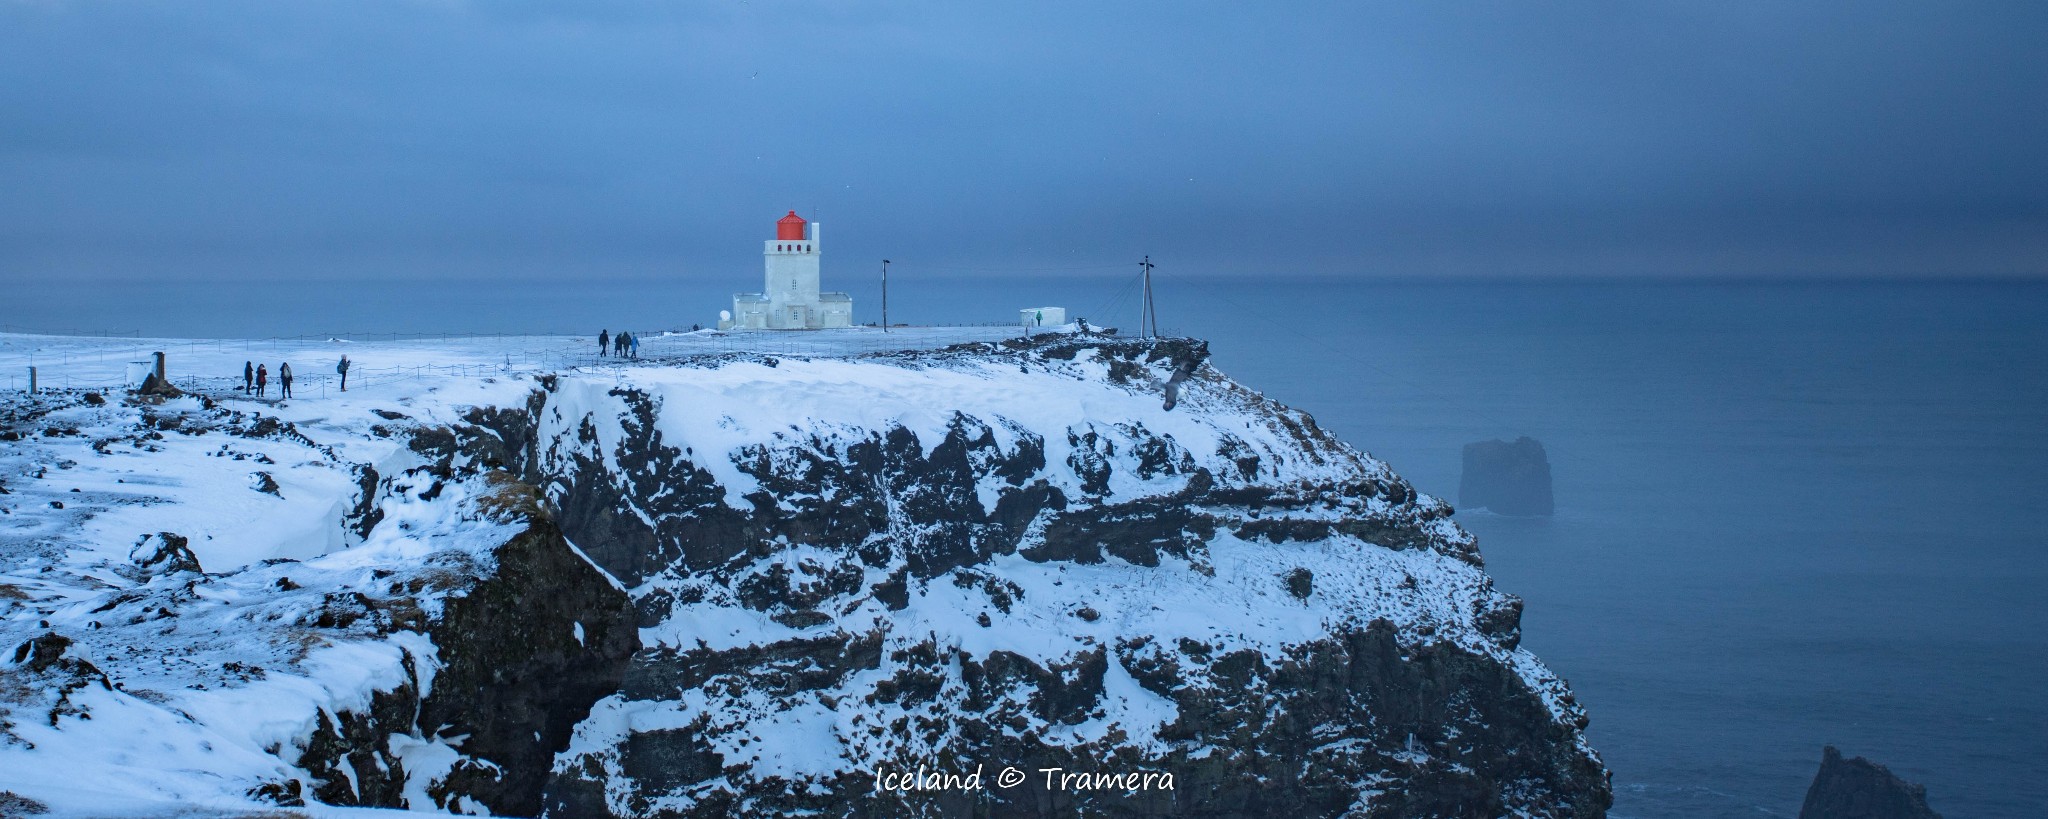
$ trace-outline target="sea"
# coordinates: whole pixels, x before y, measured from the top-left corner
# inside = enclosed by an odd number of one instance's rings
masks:
[[[1530,435],[1549,451],[1557,513],[1529,519],[1460,510],[1500,588],[1525,598],[1524,644],[1569,681],[1591,716],[1590,738],[1614,773],[1616,818],[1795,817],[1827,744],[1926,786],[1930,805],[1950,818],[2048,816],[2048,426],[2048,284],[2000,282],[1541,281],[1451,282],[1262,274],[1237,278],[1176,276],[1164,268],[1153,279],[1161,331],[1209,339],[1215,366],[1271,397],[1311,413],[1319,423],[1455,506],[1465,444]],[[7,329],[207,337],[390,333],[659,331],[712,323],[731,289],[719,281],[516,281],[10,282],[0,321]],[[1096,325],[1136,331],[1143,291],[1134,266],[1088,271],[892,274],[890,321],[922,324],[1015,323],[1020,307],[1061,306]],[[852,287],[862,322],[877,319],[878,287]]]

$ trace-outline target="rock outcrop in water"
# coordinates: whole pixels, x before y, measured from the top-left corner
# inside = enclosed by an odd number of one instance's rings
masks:
[[[1845,759],[1834,746],[1826,746],[1818,773],[1808,791],[1800,813],[1800,819],[1941,819],[1928,805],[1924,786],[1901,780],[1884,766],[1860,757]]]
[[[404,413],[379,406],[322,427],[379,456],[361,461],[291,424],[182,400],[35,423],[80,423],[103,453],[117,443],[202,452],[236,502],[258,511],[325,502],[316,555],[232,565],[212,536],[147,534],[114,589],[72,573],[19,594],[9,624],[39,615],[79,646],[23,648],[27,696],[1,702],[0,759],[38,762],[90,731],[70,707],[110,720],[158,721],[197,758],[214,767],[174,800],[232,781],[263,799],[566,816],[1199,815],[1601,817],[1611,800],[1606,770],[1584,739],[1585,715],[1564,684],[1519,645],[1521,601],[1493,589],[1472,538],[1449,520],[1450,509],[1295,411],[1266,400],[1208,368],[1202,343],[1046,336],[1031,341],[815,360],[738,354],[601,375],[564,372],[453,396],[413,392]],[[232,703],[274,711],[261,730],[232,729],[225,715]],[[277,492],[249,490],[245,458],[276,478]],[[47,793],[0,778],[0,787],[40,801]]]
[[[1459,492],[1459,507],[1486,508],[1497,514],[1513,516],[1539,516],[1552,514],[1554,510],[1550,464],[1542,443],[1524,435],[1513,442],[1494,440],[1467,444],[1463,450],[1463,467]]]

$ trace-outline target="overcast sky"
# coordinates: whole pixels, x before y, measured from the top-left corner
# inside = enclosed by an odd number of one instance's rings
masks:
[[[11,281],[241,280],[688,276],[752,286],[773,221],[789,208],[826,224],[827,270],[889,257],[916,269],[1023,271],[1124,264],[1147,252],[1187,273],[1241,276],[2040,276],[2048,272],[2048,4],[2022,0],[1486,3],[795,3],[143,2],[0,1],[0,275]]]

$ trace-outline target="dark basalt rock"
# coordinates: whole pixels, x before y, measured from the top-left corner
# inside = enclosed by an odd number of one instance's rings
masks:
[[[286,425],[275,417],[269,416],[262,416],[257,418],[253,424],[241,432],[246,437],[254,438],[269,437],[279,435],[286,431]]]
[[[1201,463],[1176,440],[1136,424],[1088,425],[1065,431],[1073,456],[1048,464],[1044,438],[1016,429],[1003,449],[989,419],[956,414],[931,447],[904,427],[836,433],[787,430],[740,451],[732,464],[761,485],[737,509],[697,454],[661,439],[659,398],[627,386],[609,391],[624,409],[620,417],[561,418],[548,380],[517,410],[489,410],[415,441],[415,448],[453,469],[491,464],[544,488],[549,514],[592,559],[628,586],[664,581],[639,600],[638,625],[659,625],[674,607],[710,601],[755,612],[801,635],[724,649],[691,642],[639,651],[616,690],[628,700],[665,702],[702,692],[754,691],[770,699],[812,697],[847,716],[849,737],[911,737],[935,750],[909,759],[869,759],[905,770],[979,761],[1031,771],[1173,771],[1174,791],[1050,792],[1041,788],[927,795],[911,803],[876,794],[871,770],[797,781],[743,780],[747,761],[722,757],[707,720],[628,733],[614,750],[564,759],[544,787],[548,816],[612,816],[620,782],[628,782],[622,815],[675,817],[814,812],[828,816],[1251,816],[1255,815],[1492,817],[1527,809],[1546,817],[1601,817],[1612,799],[1606,772],[1580,739],[1584,715],[1559,687],[1562,715],[1500,658],[1378,621],[1341,626],[1280,656],[1128,634],[1045,664],[1001,648],[973,654],[947,642],[834,625],[843,613],[872,601],[900,611],[929,584],[957,585],[1007,614],[1026,592],[985,565],[1013,553],[1035,562],[1106,563],[1210,574],[1208,544],[1223,535],[1282,544],[1348,535],[1391,549],[1433,550],[1476,567],[1477,549],[1441,524],[1451,510],[1384,471],[1289,480],[1294,451],[1266,456],[1228,435]],[[1071,360],[1092,349],[1113,382],[1153,388],[1178,380],[1182,413],[1207,348],[1197,343],[1084,340],[1064,336],[977,347],[964,353]],[[1121,727],[1095,743],[1052,732],[1101,718],[1112,664],[1179,710],[1155,755],[1124,743]],[[1347,450],[1304,413],[1274,407],[1260,419],[1300,445],[1309,464],[1344,464]],[[1520,600],[1488,593],[1471,613],[1479,635],[1509,651],[1520,638]],[[1304,568],[1272,579],[1278,601],[1314,605],[1319,578]],[[1158,494],[1108,496],[1113,480],[1161,480]],[[1070,623],[1113,622],[1114,609],[1074,605]],[[480,779],[457,787],[487,794],[496,783]],[[783,554],[790,543],[812,546],[800,560]]]
[[[137,395],[148,397],[167,398],[173,398],[185,394],[165,379],[152,372],[145,379],[141,386],[135,391]]]
[[[166,574],[180,572],[203,572],[202,565],[189,547],[189,539],[171,532],[161,532],[145,538],[131,553],[131,558],[138,567],[152,574]]]
[[[355,503],[344,515],[343,526],[358,537],[366,537],[383,518],[383,512],[377,501],[380,476],[373,467],[363,464],[352,467],[352,474],[356,482]]]
[[[49,812],[48,807],[41,802],[21,796],[10,791],[0,790],[0,817],[21,817],[41,815]]]
[[[1901,780],[1884,766],[1860,757],[1845,760],[1834,746],[1826,746],[1824,750],[1822,763],[1808,791],[1800,813],[1800,819],[1940,819],[1940,815],[1927,806],[1925,787]]]
[[[1608,803],[1607,774],[1595,760],[1574,751],[1568,727],[1551,722],[1542,702],[1495,661],[1446,644],[1404,650],[1384,621],[1305,645],[1277,664],[1247,650],[1219,656],[1165,649],[1141,639],[1080,654],[1073,662],[1047,667],[1001,649],[978,657],[928,642],[894,654],[900,670],[874,689],[873,701],[899,706],[906,715],[936,711],[951,716],[943,725],[909,717],[856,729],[953,735],[936,760],[997,760],[1024,770],[1173,772],[1172,791],[1048,792],[1039,788],[995,789],[970,797],[933,793],[914,802],[920,816],[1337,816],[1353,812],[1377,816],[1493,817],[1511,812],[1500,796],[1510,790],[1547,792],[1556,817],[1601,817]],[[1176,702],[1181,714],[1159,737],[1174,746],[1221,749],[1214,754],[1177,751],[1147,759],[1119,745],[1063,742],[1034,729],[1009,731],[1005,726],[1080,724],[1099,708],[1108,662],[1121,662],[1146,689]],[[700,726],[632,735],[623,751],[623,771],[645,792],[685,791],[723,776],[729,763],[704,743]],[[777,675],[763,684],[752,676],[766,658],[753,651],[691,654],[693,673],[662,688],[737,685],[820,688],[878,658],[848,655],[831,640],[783,650],[767,668],[804,669],[812,657],[837,669],[812,679]],[[850,775],[818,792],[749,794],[752,812],[818,811],[831,816],[900,816],[911,804],[873,793],[871,780]],[[550,788],[550,816],[612,816],[600,799],[595,769],[559,776]],[[652,811],[635,815],[714,816],[733,809],[727,795],[680,812]],[[945,691],[943,669],[958,664],[968,690]],[[1361,803],[1354,781],[1382,776],[1376,795]],[[1372,720],[1345,719],[1366,712]]]
[[[542,792],[555,754],[568,747],[571,732],[597,700],[620,689],[639,640],[631,599],[578,553],[537,507],[538,494],[501,471],[484,481],[493,491],[478,502],[484,514],[526,520],[528,528],[492,551],[492,569],[467,581],[444,568],[394,587],[410,595],[465,581],[468,585],[445,598],[441,616],[429,620],[403,596],[384,602],[359,594],[329,595],[315,614],[314,628],[342,628],[373,621],[379,631],[423,630],[439,649],[440,666],[424,699],[415,657],[405,657],[407,683],[375,694],[367,710],[321,716],[297,763],[308,772],[311,796],[328,804],[403,808],[406,771],[391,747],[391,736],[461,737],[462,762],[427,792],[440,808],[449,809],[459,797],[504,816],[539,816]],[[300,782],[268,783],[259,795],[283,806],[301,799]],[[451,451],[440,461],[412,474],[474,474],[475,465],[457,462]],[[359,511],[353,522],[367,531],[376,519]],[[419,450],[436,453],[432,436]],[[375,473],[364,468],[364,479],[375,482]]]
[[[1515,516],[1552,515],[1554,507],[1550,466],[1543,446],[1534,439],[1524,436],[1511,443],[1497,439],[1465,445],[1463,452],[1463,468],[1459,493],[1459,506],[1471,508],[1484,507],[1497,514]]]
[[[41,710],[48,724],[55,727],[65,718],[91,719],[90,712],[70,699],[73,694],[90,686],[112,691],[113,686],[107,675],[91,662],[67,653],[74,640],[50,631],[17,645],[12,655],[12,668],[0,665],[0,690],[27,695],[31,698],[0,712],[0,744],[20,741],[9,729],[13,724],[3,717],[26,714],[32,710]]]
[[[1307,600],[1313,593],[1313,572],[1305,568],[1297,568],[1283,574],[1282,579],[1289,593],[1298,599]]]
[[[461,766],[433,792],[436,797],[460,793],[489,807],[495,815],[530,816],[540,813],[542,790],[555,753],[568,748],[571,733],[596,701],[618,690],[640,641],[630,599],[572,549],[552,524],[540,522],[495,551],[498,571],[466,595],[447,601],[445,615],[430,629],[445,666],[435,676],[432,695],[420,705],[417,722],[422,730],[469,735],[462,748],[465,755],[494,763],[495,767]]]
[[[32,673],[41,673],[57,667],[65,652],[73,642],[70,638],[52,632],[36,637],[17,646],[13,656],[13,663]]]

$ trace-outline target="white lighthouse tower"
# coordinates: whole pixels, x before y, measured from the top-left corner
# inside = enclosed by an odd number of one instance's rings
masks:
[[[792,210],[777,222],[775,238],[764,243],[765,273],[763,292],[735,294],[732,320],[720,323],[721,329],[814,329],[852,326],[851,297],[842,292],[820,292],[820,262],[819,224],[807,222]]]

